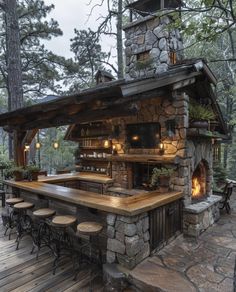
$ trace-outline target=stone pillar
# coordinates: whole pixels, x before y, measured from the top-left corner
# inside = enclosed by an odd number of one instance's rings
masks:
[[[144,259],[150,255],[150,245],[149,241],[150,237],[149,230],[149,220],[148,213],[144,213],[139,215],[130,217],[111,214],[107,214],[107,235],[108,239],[107,244],[107,262],[112,263],[117,262],[128,269],[132,269],[139,263]]]

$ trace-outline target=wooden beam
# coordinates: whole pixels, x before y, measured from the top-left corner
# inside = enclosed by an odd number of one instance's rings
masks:
[[[31,143],[38,131],[38,129],[34,129],[32,130],[28,130],[25,135],[22,141],[22,145],[20,146],[24,147],[26,143],[27,144],[31,144]]]
[[[125,108],[124,105],[110,107],[105,109],[93,110],[89,110],[78,113],[74,115],[69,116],[65,114],[63,115],[58,115],[49,120],[42,120],[30,121],[21,125],[15,125],[14,129],[23,130],[27,130],[37,128],[42,128],[55,127],[63,125],[69,125],[78,123],[105,120],[110,118],[126,116],[137,114],[137,109],[132,104],[130,105],[128,104]]]

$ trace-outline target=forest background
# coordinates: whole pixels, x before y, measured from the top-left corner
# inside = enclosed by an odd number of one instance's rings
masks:
[[[92,0],[88,3],[89,11],[89,18],[96,16],[96,25],[93,30],[89,28],[82,30],[75,27],[73,36],[70,41],[71,58],[59,55],[49,50],[48,45],[55,38],[63,34],[63,27],[59,27],[57,20],[49,17],[55,7],[40,0],[0,0],[0,25],[1,29],[0,40],[0,113],[20,107],[52,99],[56,97],[74,93],[94,85],[94,77],[98,69],[103,69],[109,71],[117,78],[124,78],[124,36],[121,27],[128,22],[128,13],[126,5],[134,1],[124,0]],[[184,52],[185,58],[191,58],[200,57],[205,58],[218,80],[216,91],[217,98],[222,110],[224,117],[230,128],[232,140],[222,145],[222,170],[226,169],[230,178],[236,180],[236,132],[235,128],[236,120],[236,1],[214,0],[186,0],[181,10],[181,20],[176,21],[175,25],[180,29],[184,40]],[[41,129],[32,144],[29,155],[31,161],[40,164],[41,168],[49,171],[69,167],[73,170],[74,164],[74,152],[78,146],[74,143],[62,140],[67,127]],[[18,50],[19,52],[18,60],[21,68],[21,77],[19,81],[19,91],[15,96],[10,87],[9,62],[17,56],[12,54]],[[7,133],[0,127],[0,166],[12,158],[12,144]],[[19,47],[9,51],[9,21],[15,21],[15,31],[18,36]],[[111,39],[111,47],[100,47],[104,37]],[[52,146],[53,141],[59,141],[59,148],[55,150]],[[43,146],[37,151],[34,146],[38,140]]]

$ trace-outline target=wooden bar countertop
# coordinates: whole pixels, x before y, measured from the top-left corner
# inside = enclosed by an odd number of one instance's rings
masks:
[[[103,195],[96,193],[75,189],[60,186],[53,184],[46,183],[47,179],[41,181],[35,181],[31,182],[27,181],[17,181],[9,180],[4,182],[10,186],[37,194],[42,195],[49,198],[61,201],[66,202],[73,205],[79,205],[88,207],[108,212],[126,216],[134,216],[141,213],[154,209],[160,206],[165,205],[183,197],[182,193],[178,191],[172,191],[164,193],[158,193],[157,191],[145,192],[141,194],[123,198],[122,197],[118,197]]]
[[[102,174],[97,175],[95,174],[77,173],[67,173],[65,174],[56,175],[44,176],[39,176],[38,181],[43,182],[53,183],[67,181],[82,180],[87,181],[100,183],[105,184],[114,182],[113,181],[113,179],[105,175],[100,175]]]

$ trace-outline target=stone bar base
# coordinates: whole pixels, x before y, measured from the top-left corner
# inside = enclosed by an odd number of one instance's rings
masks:
[[[149,230],[149,218],[147,212],[136,216],[129,217],[112,214],[107,214],[107,238],[108,236],[107,245],[107,263],[118,263],[124,267],[132,269],[139,263],[144,259],[150,255],[150,246],[149,241],[150,237]]]
[[[219,203],[222,197],[218,196],[212,195],[209,197],[204,201],[194,204],[192,204],[184,208],[183,219],[183,231],[184,235],[190,236],[197,237],[203,232],[210,226],[219,219],[220,215],[219,208]]]

